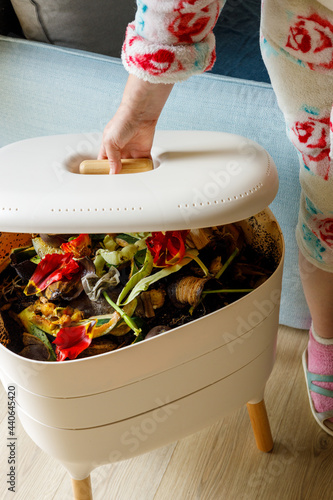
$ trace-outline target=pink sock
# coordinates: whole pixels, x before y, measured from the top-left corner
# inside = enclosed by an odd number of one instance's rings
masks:
[[[333,375],[333,339],[325,339],[318,336],[315,332],[312,325],[309,332],[308,353],[308,371],[315,374],[326,375]],[[333,410],[333,398],[321,395],[311,391],[311,395],[315,409],[319,413]],[[313,382],[314,384],[329,390],[333,390],[333,382]],[[333,423],[333,417],[329,420]]]

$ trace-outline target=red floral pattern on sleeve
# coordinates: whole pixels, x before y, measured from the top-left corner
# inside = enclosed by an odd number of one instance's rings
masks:
[[[166,49],[160,49],[153,53],[142,54],[138,54],[133,62],[151,75],[160,75],[168,71],[175,59],[175,55],[170,51]]]
[[[189,13],[184,15],[180,14],[176,17],[169,27],[169,31],[176,37],[179,43],[193,43],[193,37],[199,35],[203,32],[210,20],[210,17],[200,17],[196,19],[196,14],[192,13]]]
[[[187,12],[189,6],[193,6],[197,3],[197,0],[180,0],[178,7],[175,10],[176,16],[168,26],[168,30],[176,39],[178,43],[195,43],[201,37],[203,39],[216,23],[219,13],[219,4],[213,2],[197,11]]]
[[[158,0],[147,0],[137,16],[135,24],[131,23],[128,27],[122,53],[122,61],[127,70],[138,77],[153,83],[172,83],[184,80],[193,74],[200,73],[211,69],[216,59],[215,46],[215,38],[212,32],[224,0],[171,0],[165,3]]]

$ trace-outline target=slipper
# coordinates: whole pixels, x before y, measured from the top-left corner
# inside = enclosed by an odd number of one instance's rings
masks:
[[[316,410],[314,406],[310,391],[315,392],[321,395],[333,398],[333,390],[326,389],[312,383],[315,382],[333,382],[333,375],[324,375],[314,374],[308,371],[307,364],[307,358],[308,352],[306,348],[302,357],[303,368],[305,375],[307,385],[307,389],[310,405],[311,410],[314,417],[316,421],[325,432],[332,436],[333,436],[333,422],[327,422],[327,426],[325,423],[328,419],[333,418],[333,410],[328,411],[319,413]]]

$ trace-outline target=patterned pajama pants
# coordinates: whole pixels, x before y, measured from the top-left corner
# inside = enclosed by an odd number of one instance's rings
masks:
[[[333,116],[332,112],[333,96],[333,12],[312,0],[263,0],[261,28],[261,47],[264,60],[281,109],[285,118],[288,136],[297,150],[300,162],[300,180],[302,191],[298,224],[296,230],[296,236],[299,248],[305,257],[316,266],[326,271],[333,272]]]

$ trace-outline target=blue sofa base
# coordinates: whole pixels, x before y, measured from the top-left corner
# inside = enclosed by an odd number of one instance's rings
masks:
[[[68,133],[101,131],[117,109],[127,77],[127,73],[118,59],[50,45],[5,37],[0,37],[0,147],[19,140],[38,136]],[[269,84],[243,80],[210,73],[194,77],[185,82],[176,85],[163,111],[158,125],[160,129],[216,130],[239,134],[258,142],[271,154],[278,168],[280,181],[279,192],[271,207],[281,226],[286,241],[286,253],[281,306],[280,323],[297,328],[308,328],[310,321],[309,313],[303,294],[298,272],[297,249],[294,233],[297,221],[300,191],[298,177],[299,164],[296,153],[286,136],[283,116],[278,108],[273,90]]]

